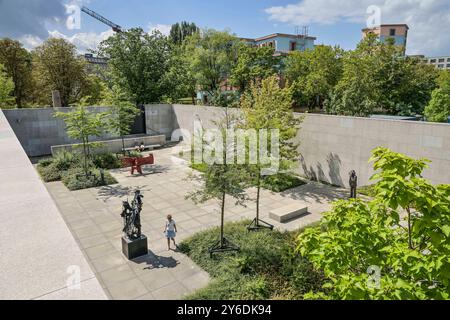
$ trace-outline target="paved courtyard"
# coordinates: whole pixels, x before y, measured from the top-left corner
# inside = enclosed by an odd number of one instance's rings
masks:
[[[185,199],[186,194],[195,190],[197,183],[190,175],[192,171],[176,154],[173,147],[154,151],[157,166],[145,170],[143,176],[131,176],[128,170],[113,170],[112,174],[119,181],[116,185],[71,192],[60,182],[46,184],[70,230],[86,257],[105,292],[112,299],[178,299],[208,284],[209,276],[187,257],[181,253],[167,250],[167,244],[163,232],[167,214],[172,214],[178,226],[177,242],[178,242],[200,231],[220,225],[219,204],[212,200],[204,204],[195,204],[190,200]],[[321,213],[329,209],[331,200],[345,197],[347,193],[345,189],[340,189],[317,183],[308,184],[279,194],[264,190],[261,195],[261,218],[273,224],[279,230],[294,230],[320,220]],[[127,199],[132,200],[135,189],[141,189],[144,203],[141,220],[143,233],[149,238],[149,255],[129,262],[121,253],[122,220],[120,216],[122,201]],[[309,214],[283,224],[268,219],[269,211],[294,202],[307,203]],[[255,218],[255,204],[250,201],[246,207],[236,206],[231,198],[226,205],[226,221],[236,221]],[[249,190],[249,196],[254,196],[256,190]]]

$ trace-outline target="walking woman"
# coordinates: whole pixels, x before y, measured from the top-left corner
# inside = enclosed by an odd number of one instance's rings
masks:
[[[175,221],[173,220],[171,215],[167,215],[167,220],[164,232],[166,235],[168,246],[168,250],[171,250],[170,245],[170,240],[172,240],[176,250],[177,246],[175,240],[176,235],[177,231],[177,227]]]

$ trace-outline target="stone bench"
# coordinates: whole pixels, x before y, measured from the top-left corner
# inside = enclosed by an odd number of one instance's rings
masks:
[[[281,223],[288,221],[301,216],[307,213],[308,213],[308,207],[305,206],[301,204],[294,203],[294,204],[289,205],[269,211],[269,218]]]

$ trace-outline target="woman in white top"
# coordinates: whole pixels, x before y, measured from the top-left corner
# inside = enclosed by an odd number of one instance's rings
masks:
[[[177,246],[175,240],[177,229],[175,221],[173,220],[171,215],[167,215],[167,220],[164,232],[166,235],[167,240],[168,244],[168,250],[171,250],[170,245],[170,240],[172,240],[176,249]]]

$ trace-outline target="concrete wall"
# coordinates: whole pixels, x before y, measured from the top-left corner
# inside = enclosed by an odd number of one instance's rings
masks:
[[[58,109],[50,108],[33,108],[31,109],[15,109],[3,110],[4,114],[28,156],[39,156],[51,154],[51,146],[71,144],[80,142],[67,137],[64,120],[53,117],[56,111],[68,112],[73,108],[62,108]],[[92,137],[91,140],[95,141],[114,138],[111,134],[106,133],[99,137]],[[108,107],[89,107],[89,110],[95,112],[103,112],[107,111]]]
[[[124,141],[125,148],[131,148],[142,143],[146,146],[156,146],[154,145],[164,146],[166,142],[166,135],[158,135],[156,136],[143,136],[127,137]],[[92,149],[91,152],[95,154],[106,153],[118,153],[122,152],[123,142],[122,144],[122,139],[112,139],[114,140],[101,141],[101,146],[97,148]],[[70,144],[68,145],[51,146],[51,151],[53,155],[54,155],[62,151],[71,151],[77,146],[79,151],[81,151],[82,145],[76,145]],[[75,152],[77,149],[75,148]]]
[[[374,119],[308,114],[296,139],[300,144],[300,151],[303,156],[299,159],[297,172],[302,175],[329,183],[342,186],[348,186],[348,172],[355,169],[359,177],[359,185],[369,184],[369,178],[373,174],[372,165],[367,162],[374,147],[383,146],[416,158],[427,158],[431,160],[430,168],[425,171],[424,176],[434,183],[450,183],[450,125],[433,123]],[[205,128],[215,127],[212,120],[224,115],[224,109],[214,107],[179,105],[146,105],[147,125],[154,129],[163,128],[164,133],[170,139],[168,132],[180,128],[185,129],[192,133],[194,121],[199,119]]]

